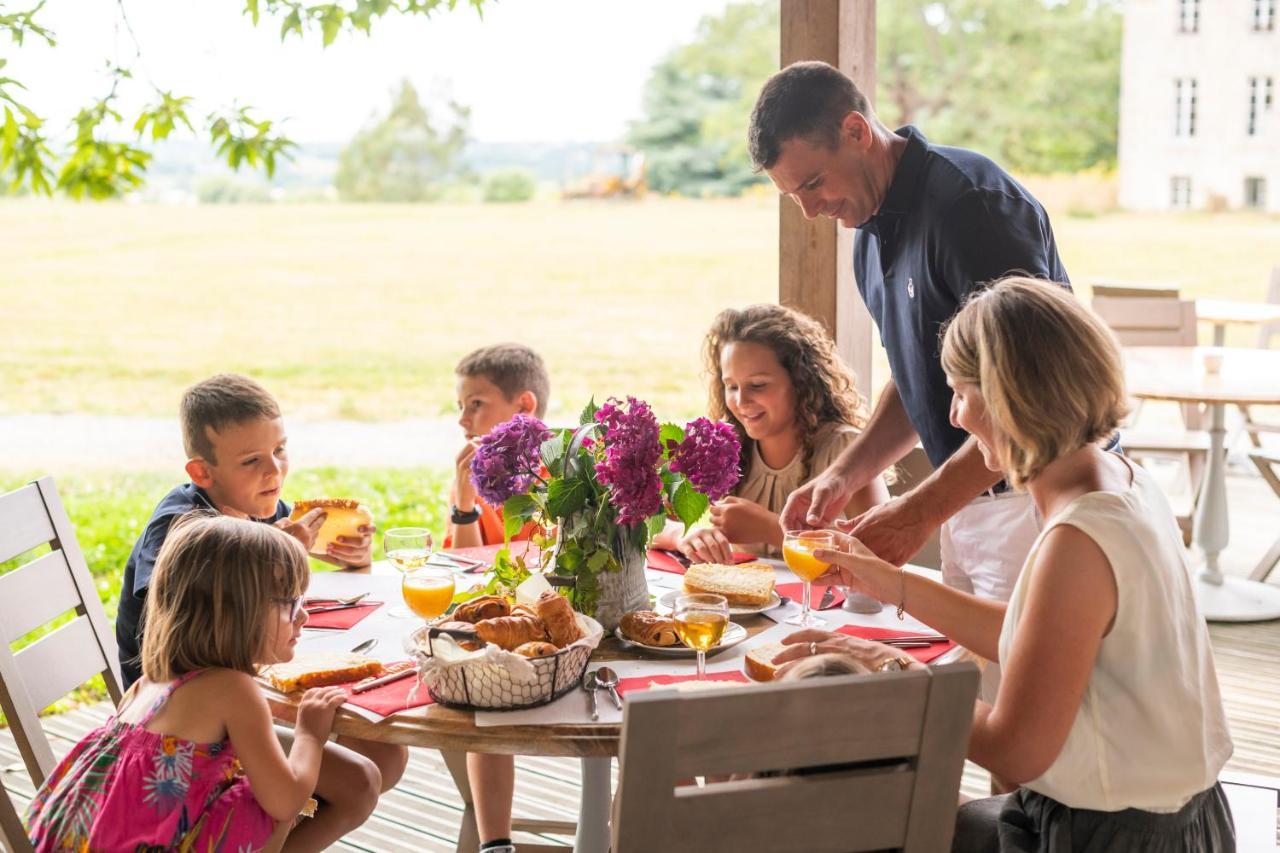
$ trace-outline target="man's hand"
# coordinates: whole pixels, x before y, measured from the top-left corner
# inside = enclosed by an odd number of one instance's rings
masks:
[[[836,522],[837,528],[857,539],[878,557],[895,566],[902,566],[923,546],[939,524],[922,511],[917,500],[912,500],[909,493],[871,508],[855,519]]]
[[[856,490],[843,475],[829,469],[791,493],[781,514],[780,520],[783,531],[828,528],[848,504]]]
[[[456,457],[455,466],[455,507],[464,512],[468,512],[474,509],[477,495],[471,476],[471,463],[479,444],[479,439],[471,439],[463,447]]]
[[[729,565],[733,564],[732,547],[729,539],[715,527],[695,528],[680,540],[677,546],[678,550],[692,561]]]
[[[277,521],[274,526],[296,538],[309,553],[314,543],[316,536],[327,515],[323,508],[314,508],[295,521],[286,517]]]
[[[713,524],[729,542],[749,543],[764,542],[780,546],[782,539],[780,533],[779,517],[761,505],[737,497],[729,496],[710,506],[710,517]]]

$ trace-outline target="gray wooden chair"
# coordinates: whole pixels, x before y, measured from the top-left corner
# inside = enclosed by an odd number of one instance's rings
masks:
[[[1149,286],[1113,283],[1094,283],[1092,309],[1113,331],[1122,346],[1196,346],[1197,328],[1195,302],[1180,299],[1177,288],[1168,286]],[[1195,510],[1207,462],[1208,443],[1204,414],[1200,407],[1190,404],[1179,407],[1185,430],[1140,430],[1135,426],[1141,412],[1141,401],[1135,401],[1129,422],[1121,429],[1121,442],[1125,453],[1141,463],[1169,461],[1178,466],[1176,475],[1163,485],[1187,544],[1191,541]]]
[[[620,754],[620,778],[612,828],[612,853],[730,850],[771,851],[856,851],[871,850],[936,851],[949,849],[979,676],[975,664],[968,662],[914,672],[831,677],[689,693],[659,688],[627,697]],[[677,787],[680,778],[816,768],[823,771]]]
[[[0,702],[32,782],[39,787],[56,765],[55,755],[37,714],[94,676],[101,675],[112,699],[117,705],[121,697],[119,667],[114,636],[70,522],[51,478],[46,477],[0,497],[0,563],[47,545],[51,550],[0,577]],[[70,620],[16,652],[12,649],[14,641],[66,614]]]
[[[22,821],[15,807],[6,790],[0,785],[0,841],[3,841],[3,848],[11,853],[29,853],[33,847],[27,835]]]

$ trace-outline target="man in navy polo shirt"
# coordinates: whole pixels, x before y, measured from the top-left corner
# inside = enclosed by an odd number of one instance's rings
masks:
[[[951,393],[940,363],[940,329],[972,292],[1012,272],[1067,284],[1046,211],[1021,185],[989,159],[972,151],[933,145],[913,126],[891,131],[878,120],[867,101],[848,77],[826,63],[804,62],[783,69],[764,84],[751,118],[749,148],[756,165],[811,218],[824,214],[857,231],[853,261],[859,291],[879,329],[892,372],[866,428],[833,465],[791,496],[781,516],[785,527],[830,526],[851,495],[921,443],[936,471],[916,488],[843,526],[882,558],[900,566],[942,525],[943,580],[951,585],[987,598],[1006,600],[1040,525],[1029,495],[1010,492],[986,466],[974,441],[950,422]]]

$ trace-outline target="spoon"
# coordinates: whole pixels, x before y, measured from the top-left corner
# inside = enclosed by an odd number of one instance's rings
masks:
[[[360,643],[351,649],[351,653],[365,653],[372,650],[376,646],[378,641],[377,638],[370,638]]]
[[[622,710],[623,706],[618,692],[616,688],[619,682],[619,677],[615,671],[605,665],[596,670],[594,674],[598,685],[607,689],[610,694],[612,699],[618,710]]]
[[[595,692],[599,686],[595,672],[588,672],[584,678],[583,687],[588,693],[590,700],[589,704],[591,719],[596,722],[599,719]]]

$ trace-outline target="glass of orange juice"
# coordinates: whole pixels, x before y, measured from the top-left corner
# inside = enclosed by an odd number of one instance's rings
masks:
[[[406,604],[413,613],[426,620],[434,619],[445,613],[452,601],[455,591],[455,581],[453,573],[449,569],[435,568],[421,568],[407,571],[402,577],[402,595]]]
[[[803,581],[802,613],[785,620],[787,624],[809,627],[826,625],[825,620],[815,616],[811,610],[811,582],[827,571],[829,564],[818,560],[813,554],[815,550],[832,548],[834,544],[833,533],[828,530],[787,531],[784,536],[783,557],[788,568]]]

